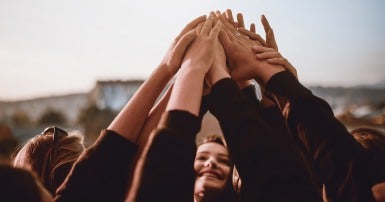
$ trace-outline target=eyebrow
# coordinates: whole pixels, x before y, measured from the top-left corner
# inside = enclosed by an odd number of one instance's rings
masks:
[[[226,154],[220,153],[218,153],[215,155],[222,156],[230,158],[230,156]],[[196,153],[198,154],[211,154],[209,152],[203,151],[201,152]]]

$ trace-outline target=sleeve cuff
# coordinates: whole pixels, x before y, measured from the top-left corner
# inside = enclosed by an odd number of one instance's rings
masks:
[[[266,90],[276,95],[285,97],[289,99],[294,99],[304,97],[312,96],[312,95],[311,91],[306,88],[301,84],[298,81],[292,74],[287,71],[282,71],[272,76],[268,82],[267,81]]]
[[[159,123],[159,127],[162,128],[169,128],[170,130],[174,130],[179,132],[183,134],[190,134],[194,136],[200,131],[201,125],[201,119],[193,114],[190,113],[186,111],[178,110],[172,110],[164,113]]]

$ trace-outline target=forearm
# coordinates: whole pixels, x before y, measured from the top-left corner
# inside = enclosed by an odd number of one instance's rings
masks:
[[[127,139],[135,143],[137,142],[137,139],[141,129],[148,115],[148,114],[159,95],[172,76],[168,72],[165,66],[160,66],[156,68],[149,78],[144,82],[134,95],[124,107],[117,116],[108,127],[108,130],[112,130],[115,131]]]
[[[315,170],[319,177],[321,182],[325,184],[328,198],[335,200],[352,200],[357,197],[357,190],[360,185],[353,181],[354,176],[359,172],[359,167],[355,166],[360,159],[361,151],[361,147],[354,139],[342,124],[335,118],[329,105],[323,100],[313,95],[309,90],[304,87],[292,76],[287,72],[283,72],[272,77],[267,86],[267,90],[273,93],[277,100],[282,99],[287,99],[288,103],[283,107],[283,113],[290,131],[296,138],[305,147],[308,154],[312,157]]]
[[[193,114],[197,116],[199,115],[201,98],[202,97],[203,89],[204,73],[199,69],[192,69],[188,68],[181,68],[180,72],[178,73],[177,78],[174,84],[173,91],[172,93],[166,109],[167,111],[174,110],[181,110],[186,111]]]

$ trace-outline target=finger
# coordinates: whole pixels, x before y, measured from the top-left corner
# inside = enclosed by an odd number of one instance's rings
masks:
[[[277,52],[275,49],[267,47],[261,46],[252,46],[252,50],[256,53],[269,52]]]
[[[226,19],[226,13],[223,13],[223,14],[219,16],[219,18],[222,22],[223,23],[223,27],[231,31],[231,32],[235,32],[236,30],[233,24]]]
[[[267,59],[267,62],[271,64],[278,65],[282,65],[286,70],[290,72],[298,79],[297,72],[293,65],[291,65],[291,63],[285,58],[270,58],[272,59]]]
[[[204,36],[208,36],[210,32],[211,28],[212,30],[212,26],[214,19],[211,17],[209,17],[204,24],[201,30],[201,33],[200,34]]]
[[[239,28],[238,31],[243,34],[247,36],[252,40],[256,40],[257,41],[263,45],[265,45],[266,42],[265,41],[260,35],[250,31],[244,28]]]
[[[226,9],[225,13],[227,21],[228,20],[233,26],[235,23],[232,12],[230,9]]]
[[[256,33],[256,28],[254,23],[251,23],[250,26],[250,31],[254,33]]]
[[[227,48],[225,47],[230,47],[232,42],[232,41],[226,32],[222,29],[221,29],[219,33],[219,39],[221,43],[225,50],[226,52]]]
[[[245,26],[243,17],[244,16],[240,13],[237,14],[237,19],[238,27],[243,27],[244,29]]]
[[[200,16],[195,19],[186,25],[185,27],[181,32],[176,38],[175,41],[178,41],[179,39],[180,38],[185,34],[196,27],[201,23],[205,21],[206,17],[206,15],[202,15],[204,16]]]
[[[218,38],[219,32],[221,31],[222,23],[221,21],[218,21],[214,27],[211,31],[209,37],[212,38]]]
[[[272,48],[276,50],[277,51],[278,51],[278,47],[275,39],[274,33],[272,29],[270,29],[267,34],[266,38],[267,44],[267,46]]]
[[[270,59],[275,58],[281,58],[283,57],[279,54],[281,53],[276,52],[262,52],[264,53],[260,53],[256,54],[256,58],[260,60]]]
[[[218,15],[213,11],[210,12],[210,18],[211,16],[214,20],[214,24],[215,23],[220,19],[216,16]]]
[[[261,17],[261,21],[265,31],[265,32],[267,36],[268,31],[272,28],[271,27],[267,19],[263,14]]]
[[[196,34],[199,35],[197,34],[201,33],[201,30],[204,24],[204,22],[203,22],[199,24],[195,29]]]
[[[190,30],[190,31],[186,33],[186,34],[182,36],[175,46],[173,51],[174,53],[175,59],[178,60],[178,63],[181,63],[184,53],[185,53],[188,46],[195,38],[196,36],[196,31],[194,30]]]

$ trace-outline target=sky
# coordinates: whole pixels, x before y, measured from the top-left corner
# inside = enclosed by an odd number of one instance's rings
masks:
[[[257,32],[264,36],[260,20],[262,14],[266,15],[274,31],[280,52],[297,68],[300,81],[306,85],[341,86],[370,85],[385,81],[385,0],[329,0],[317,1],[295,0],[181,0],[103,0],[0,0],[0,100],[7,101],[26,99],[37,97],[90,91],[98,80],[110,80],[145,79],[159,64],[173,39],[187,23],[198,16],[217,10],[223,11],[229,7],[234,13],[241,12],[244,16],[246,24],[257,23]]]

